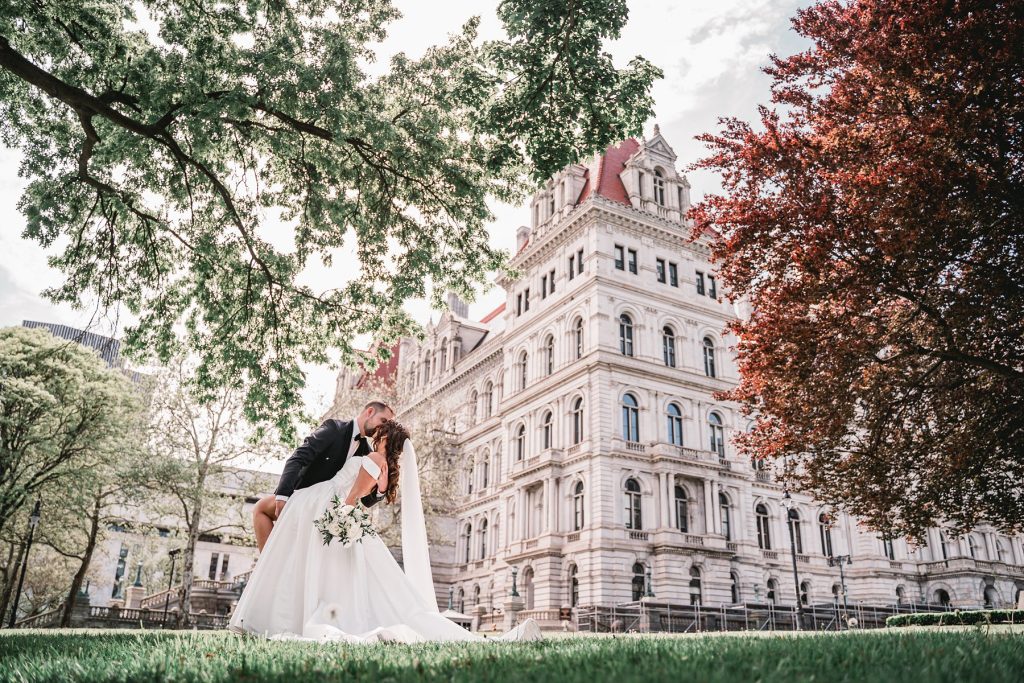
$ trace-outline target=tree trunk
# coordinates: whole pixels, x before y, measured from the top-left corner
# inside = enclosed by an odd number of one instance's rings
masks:
[[[191,596],[194,574],[194,555],[199,533],[202,508],[203,485],[205,485],[205,481],[201,481],[197,489],[198,494],[193,501],[193,512],[188,529],[187,542],[183,553],[182,580],[178,601],[179,609],[176,621],[176,628],[185,628],[191,609]]]
[[[0,618],[2,618],[2,623],[6,625],[6,617],[15,587],[18,573],[23,556],[25,546],[24,543],[17,544],[17,554],[13,564],[8,564],[8,575],[2,596],[0,596]],[[14,553],[14,544],[12,544],[9,556],[9,561]]]
[[[61,627],[71,627],[71,619],[76,600],[91,562],[97,539],[100,523],[100,517],[102,496],[96,496],[90,519],[90,529],[87,544],[82,557],[82,561],[74,576],[67,598],[64,604],[61,619]]]

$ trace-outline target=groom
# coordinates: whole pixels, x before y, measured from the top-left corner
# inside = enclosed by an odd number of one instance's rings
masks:
[[[349,457],[366,456],[372,449],[366,437],[372,437],[380,423],[395,417],[392,409],[381,401],[369,402],[354,420],[346,421],[327,419],[316,431],[309,435],[286,461],[275,495],[262,498],[253,508],[253,520],[258,549],[262,550],[290,495],[296,490],[331,479],[342,467]],[[360,501],[368,508],[380,499],[374,490]]]

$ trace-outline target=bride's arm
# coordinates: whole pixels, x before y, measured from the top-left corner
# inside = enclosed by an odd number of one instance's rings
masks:
[[[375,477],[361,466],[358,471],[355,481],[345,501],[349,505],[353,505],[372,491],[376,484],[378,491],[385,491],[388,478],[386,460],[376,452],[372,452],[366,457],[380,468],[380,477]]]

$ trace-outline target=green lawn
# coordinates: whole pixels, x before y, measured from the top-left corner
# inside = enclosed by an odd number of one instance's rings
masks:
[[[535,643],[507,643],[350,646],[267,641],[233,636],[223,632],[0,631],[0,681],[285,681],[289,683],[318,680],[355,681],[549,681],[594,683],[636,681],[825,681],[895,681],[899,683],[950,681],[1019,682],[1024,679],[1024,635],[973,630],[951,633],[902,630],[790,637],[700,636],[639,636],[555,638]]]

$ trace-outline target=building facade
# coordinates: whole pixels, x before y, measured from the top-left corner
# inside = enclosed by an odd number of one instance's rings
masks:
[[[706,237],[694,240],[684,215],[690,204],[689,183],[677,170],[675,154],[656,126],[651,139],[626,141],[583,164],[566,167],[532,198],[530,227],[520,227],[512,265],[522,277],[500,281],[507,302],[479,322],[468,319],[465,305],[456,299],[423,341],[403,340],[393,363],[406,420],[427,409],[447,411],[458,457],[461,502],[451,523],[456,537],[432,546],[439,595],[451,593],[456,610],[481,616],[498,612],[511,591],[513,569],[528,612],[542,617],[563,606],[624,604],[651,593],[661,601],[712,606],[761,603],[804,604],[832,604],[845,589],[848,602],[876,605],[923,603],[1004,607],[1015,603],[1024,585],[1024,545],[1020,536],[1007,537],[985,526],[962,538],[933,528],[924,548],[878,537],[846,514],[837,514],[804,495],[795,494],[794,538],[798,580],[794,581],[783,487],[772,467],[756,467],[737,456],[730,437],[749,426],[735,405],[713,398],[739,381],[725,324],[743,311],[726,301],[709,263]],[[842,579],[832,556],[850,556]]]

